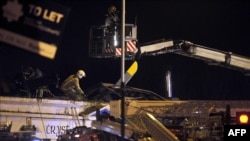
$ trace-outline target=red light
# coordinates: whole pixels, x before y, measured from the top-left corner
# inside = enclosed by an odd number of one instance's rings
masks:
[[[249,124],[250,123],[249,120],[250,116],[250,112],[237,112],[236,115],[236,123],[239,124]]]

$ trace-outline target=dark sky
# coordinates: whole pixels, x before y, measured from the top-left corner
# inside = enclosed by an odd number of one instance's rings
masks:
[[[230,0],[226,1],[206,0],[192,0],[188,1],[170,0],[126,0],[126,20],[130,22],[136,22],[138,27],[138,43],[141,44],[161,39],[187,40],[197,44],[220,50],[229,51],[246,56],[250,56],[250,48],[249,44],[250,32],[250,3],[246,0]],[[65,1],[57,0],[53,0],[70,8],[70,12],[57,54],[55,60],[50,60],[29,52],[2,44],[0,49],[1,69],[1,77],[10,81],[19,72],[21,64],[29,64],[38,67],[46,73],[58,73],[61,79],[65,79],[69,74],[74,73],[80,68],[86,71],[87,77],[80,82],[83,89],[87,89],[99,82],[106,82],[115,83],[120,78],[121,66],[121,60],[117,59],[91,58],[88,53],[89,39],[89,31],[91,26],[103,24],[107,9],[111,4],[121,8],[121,0],[89,0],[85,1],[79,0],[69,0]],[[131,79],[128,85],[151,90],[164,96],[165,94],[165,71],[171,71],[172,75],[173,95],[181,99],[242,99],[250,99],[250,77],[244,75],[238,71],[216,66],[211,66],[200,60],[172,54],[165,54],[157,56],[145,56],[138,60],[138,71],[135,76]],[[126,63],[126,68],[133,62],[128,60]]]

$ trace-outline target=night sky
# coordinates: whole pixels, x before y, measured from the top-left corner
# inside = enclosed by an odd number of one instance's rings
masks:
[[[246,0],[223,0],[219,1],[213,0],[191,0],[187,1],[173,0],[126,0],[126,21],[130,23],[137,23],[138,29],[138,45],[149,42],[162,39],[185,40],[201,45],[212,48],[225,51],[230,51],[234,53],[250,57],[250,47],[249,43],[250,35],[250,2]],[[69,0],[65,1],[57,0],[53,0],[70,8],[70,12],[62,38],[55,59],[51,60],[23,50],[1,43],[0,48],[1,72],[0,77],[9,82],[13,81],[14,77],[20,70],[21,65],[31,65],[40,68],[45,74],[58,73],[62,81],[70,74],[75,72],[79,69],[84,69],[88,76],[81,81],[81,85],[84,91],[100,82],[104,82],[115,83],[120,78],[121,66],[121,59],[115,59],[93,58],[88,55],[89,39],[89,31],[92,25],[103,25],[108,6],[115,5],[119,9],[121,6],[121,0]],[[144,56],[138,60],[138,71],[128,84],[130,86],[151,90],[165,97],[165,75],[166,71],[171,71],[172,75],[173,96],[183,100],[190,99],[227,100],[250,100],[250,77],[236,70],[208,65],[204,61],[173,54],[165,54],[156,56]],[[126,68],[134,61],[132,60],[126,60]]]

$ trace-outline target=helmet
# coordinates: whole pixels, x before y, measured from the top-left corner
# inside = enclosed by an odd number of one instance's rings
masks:
[[[82,79],[80,78],[85,77],[86,77],[86,75],[85,71],[81,70],[78,70],[76,74],[78,78]]]
[[[116,11],[116,7],[113,5],[108,8],[108,13],[115,13]]]

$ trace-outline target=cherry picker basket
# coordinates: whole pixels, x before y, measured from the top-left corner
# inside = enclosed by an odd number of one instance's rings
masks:
[[[121,26],[115,25],[111,26],[95,26],[91,27],[90,31],[89,48],[89,55],[90,57],[99,58],[116,58],[121,57],[122,53],[121,34]],[[137,47],[137,26],[133,24],[125,24],[125,58],[128,59],[134,59],[135,56],[138,50]]]

